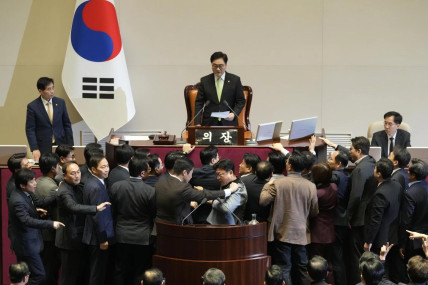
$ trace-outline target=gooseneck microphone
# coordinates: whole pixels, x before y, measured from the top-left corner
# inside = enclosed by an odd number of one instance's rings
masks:
[[[242,120],[229,104],[227,101],[223,101],[222,103],[229,108],[230,112],[231,110],[232,112],[235,116],[236,117],[237,117],[240,122],[241,120],[241,122],[245,128],[247,128],[246,124]]]
[[[181,132],[180,139],[180,140],[175,143],[178,144],[184,144],[185,142],[182,137],[182,136],[184,132],[187,128],[195,119],[199,114],[200,116],[200,113],[204,111],[205,107],[209,105],[210,104],[210,100],[207,100],[204,104],[200,111],[195,115],[192,119]]]
[[[250,130],[250,139],[245,143],[248,145],[257,144],[257,143],[254,138],[252,138],[251,126],[249,125],[247,126],[244,122],[236,113],[230,105],[229,105],[227,101],[223,101],[223,104],[228,107],[243,125],[249,132]]]
[[[196,211],[199,207],[207,202],[207,198],[203,198],[201,202],[202,203],[198,203],[200,204],[188,214],[182,221],[181,225],[184,225],[184,221],[188,219],[188,216],[189,218],[191,214]]]
[[[225,206],[225,207],[228,211],[228,212],[232,214],[238,222],[239,225],[243,225],[244,224],[240,218],[230,210],[228,206],[224,202],[220,200],[220,198],[215,199],[221,204]]]

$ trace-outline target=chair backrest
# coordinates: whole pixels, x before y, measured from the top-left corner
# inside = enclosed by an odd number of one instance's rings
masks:
[[[187,113],[187,117],[186,126],[190,122],[195,115],[195,102],[197,95],[198,91],[199,83],[194,85],[187,85],[184,90],[184,96],[186,105]],[[239,126],[243,126],[241,120],[245,122],[246,126],[247,126],[245,130],[248,131],[250,126],[251,126],[249,118],[250,112],[253,93],[251,86],[243,86],[244,95],[246,100],[245,106],[244,107],[239,115],[240,120],[238,120]],[[189,125],[194,127],[194,121]]]
[[[371,142],[373,134],[376,132],[384,130],[384,121],[376,121],[374,122],[373,122],[369,125],[367,133],[367,137],[369,140]],[[406,123],[402,122],[399,127],[399,129],[400,129],[410,132],[410,126]]]

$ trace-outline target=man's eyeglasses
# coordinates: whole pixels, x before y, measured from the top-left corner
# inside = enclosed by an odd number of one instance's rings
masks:
[[[223,64],[218,64],[220,65],[214,64],[212,64],[212,68],[215,69],[221,69],[225,68],[225,65]]]

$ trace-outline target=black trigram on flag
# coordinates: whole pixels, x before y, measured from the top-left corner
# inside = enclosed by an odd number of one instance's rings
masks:
[[[82,77],[82,98],[89,99],[114,99],[114,78],[106,78],[86,77]],[[96,96],[99,95],[99,97]]]

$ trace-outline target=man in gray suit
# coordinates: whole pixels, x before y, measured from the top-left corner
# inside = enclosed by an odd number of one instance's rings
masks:
[[[237,184],[237,190],[231,195],[224,199],[218,198],[212,202],[212,209],[206,221],[211,224],[226,224],[235,225],[237,221],[239,223],[241,223],[244,215],[245,207],[248,198],[247,191],[243,182],[235,176],[234,169],[235,168],[232,160],[228,159],[222,159],[215,164],[214,167],[216,176],[221,185],[221,189],[228,189],[233,183]],[[235,221],[234,213],[239,220]]]
[[[273,250],[272,263],[282,266],[283,272],[283,276],[286,284],[305,284],[307,283],[306,265],[308,261],[305,247],[310,241],[310,233],[307,226],[308,218],[318,215],[318,203],[316,185],[301,176],[301,172],[305,167],[305,156],[298,151],[294,151],[287,160],[286,167],[288,176],[271,181],[264,186],[260,196],[260,206],[266,206],[273,203],[273,208],[269,217],[268,241],[273,241]],[[291,283],[291,274],[292,269],[296,273]]]
[[[58,276],[60,265],[59,251],[55,246],[55,229],[42,229],[42,236],[44,243],[44,248],[41,253],[41,257],[46,271],[46,278],[45,283],[46,285],[57,284]],[[43,174],[43,176],[37,179],[37,185],[35,194],[41,197],[46,197],[50,195],[52,191],[58,191],[58,185],[54,179],[59,171],[59,159],[57,155],[53,153],[43,153],[39,161],[40,169]],[[47,212],[43,219],[53,220],[57,220],[57,212],[56,201],[46,208]]]

